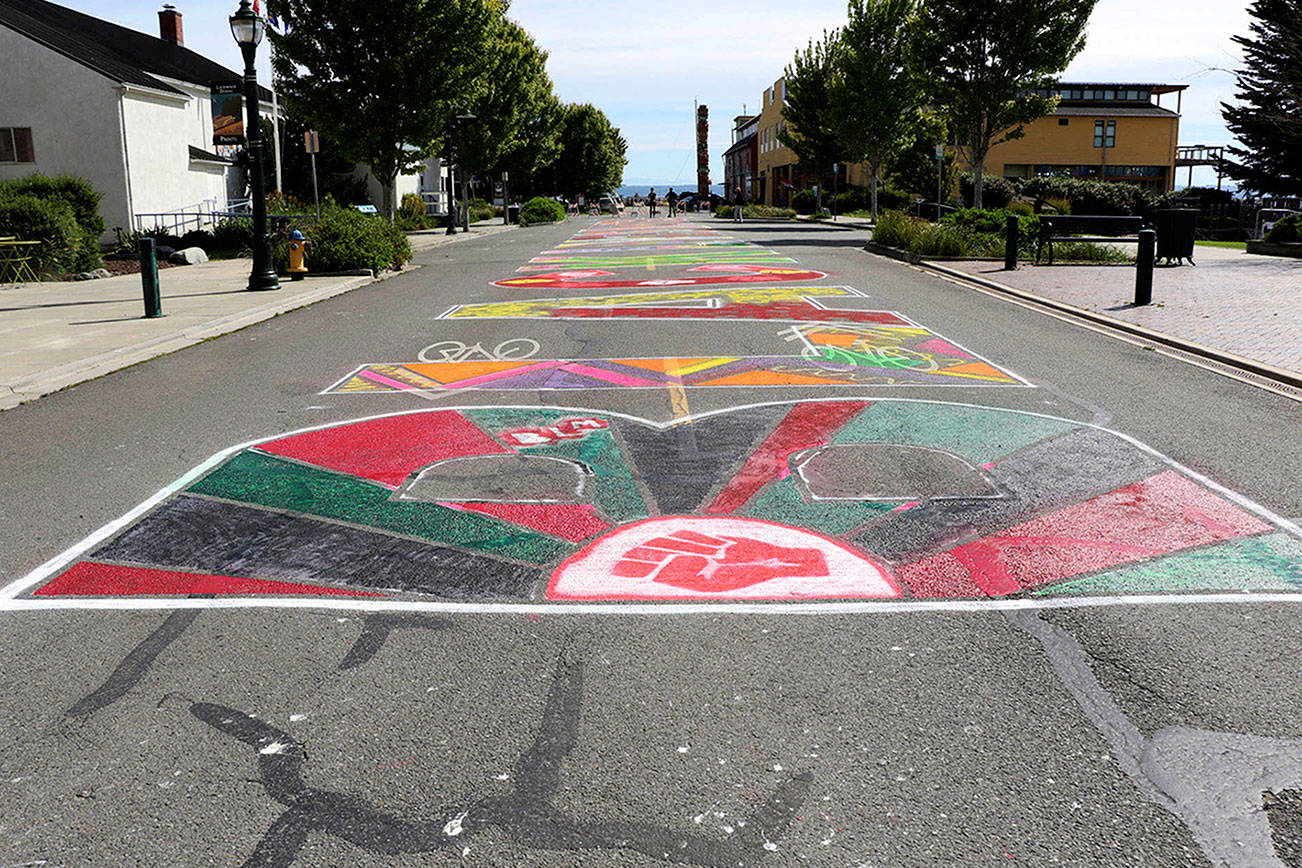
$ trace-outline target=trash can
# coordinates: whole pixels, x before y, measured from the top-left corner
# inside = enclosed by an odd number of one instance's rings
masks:
[[[1197,220],[1199,213],[1199,209],[1161,209],[1155,213],[1155,227],[1157,234],[1157,246],[1156,257],[1161,260],[1179,262],[1186,259],[1192,264],[1194,255]]]
[[[514,224],[519,223],[520,205],[516,204],[507,206],[507,219],[510,224]]]

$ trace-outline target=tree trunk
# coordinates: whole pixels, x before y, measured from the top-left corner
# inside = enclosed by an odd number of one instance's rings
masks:
[[[396,213],[396,205],[394,198],[396,184],[397,172],[388,175],[382,179],[382,205],[381,210],[385,217],[391,222],[395,219]]]
[[[972,208],[980,210],[983,206],[983,189],[985,154],[974,160],[973,171],[973,203]]]
[[[878,173],[875,168],[871,168],[870,187],[870,194],[871,212],[874,223],[877,222],[879,206],[879,184]]]

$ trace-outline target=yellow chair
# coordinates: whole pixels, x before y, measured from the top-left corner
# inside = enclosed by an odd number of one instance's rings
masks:
[[[38,282],[39,278],[32,266],[36,247],[40,247],[41,241],[21,241],[11,237],[0,237],[0,285],[11,287],[27,282]]]

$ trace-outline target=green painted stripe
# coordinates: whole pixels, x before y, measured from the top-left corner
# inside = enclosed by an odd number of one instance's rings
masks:
[[[634,476],[610,430],[592,432],[580,439],[564,440],[545,446],[520,448],[521,453],[554,456],[583,462],[595,473],[595,488],[593,504],[603,515],[617,523],[639,520],[650,516],[650,512],[640,493]],[[573,412],[512,409],[466,411],[462,414],[490,435],[513,429],[545,427],[576,416]]]
[[[191,492],[378,528],[541,565],[551,563],[574,550],[568,543],[481,515],[432,504],[391,501],[388,489],[350,476],[336,474],[248,450],[238,454],[190,488]]]
[[[941,449],[961,456],[978,466],[995,461],[1039,441],[1060,435],[1080,427],[1072,423],[999,410],[946,405],[882,402],[871,406],[842,428],[834,439],[834,443],[886,442]]]
[[[1302,541],[1282,532],[1244,539],[1234,540],[1186,552],[1171,555],[1062,583],[1037,591],[1036,596],[1139,594],[1218,590],[1239,591],[1302,591]]]
[[[746,516],[794,526],[810,528],[824,534],[839,536],[862,526],[894,508],[897,503],[878,503],[851,501],[828,501],[806,502],[792,479],[788,478],[770,484],[755,496],[740,512]]]

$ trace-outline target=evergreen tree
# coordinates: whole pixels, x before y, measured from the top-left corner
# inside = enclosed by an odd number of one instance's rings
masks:
[[[1096,0],[922,0],[911,52],[912,65],[934,106],[948,115],[960,153],[972,167],[974,178],[974,207],[981,208],[985,162],[992,146],[1024,135],[1024,125],[1053,112],[1055,101],[1031,92],[1052,87],[1056,78],[1084,47],[1086,26]]]
[[[916,0],[850,0],[848,23],[842,31],[833,58],[834,75],[829,88],[830,113],[829,126],[846,161],[866,163],[869,177],[871,211],[875,220],[878,212],[878,188],[886,163],[899,152],[910,136],[919,107],[918,89],[906,62],[907,49],[912,30]]]
[[[1229,163],[1228,173],[1253,191],[1277,195],[1302,195],[1302,0],[1256,0],[1250,10],[1254,18],[1248,35],[1235,36],[1233,40],[1243,48],[1245,64],[1238,74],[1237,105],[1223,104],[1223,115],[1228,127],[1243,146],[1229,149],[1236,159]]]

